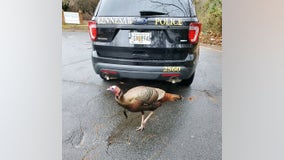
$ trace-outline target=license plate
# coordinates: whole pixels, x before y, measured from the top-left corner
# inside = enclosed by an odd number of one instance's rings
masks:
[[[130,44],[151,44],[151,32],[130,32],[130,36],[129,41]]]

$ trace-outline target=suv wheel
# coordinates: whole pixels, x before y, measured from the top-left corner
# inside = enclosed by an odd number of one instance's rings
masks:
[[[195,75],[195,71],[190,78],[182,80],[180,83],[180,85],[185,86],[190,86],[192,83]]]

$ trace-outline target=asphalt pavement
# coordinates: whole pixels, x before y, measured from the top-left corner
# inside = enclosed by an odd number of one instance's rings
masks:
[[[63,32],[62,33],[62,119],[63,126],[62,135],[62,154],[63,160],[100,160],[104,159],[127,160],[147,159],[152,160],[160,159],[165,160],[222,160],[222,55],[222,51],[208,47],[201,46],[199,63],[197,69],[194,80],[191,87],[183,87],[165,82],[134,80],[118,80],[105,82],[95,73],[92,67],[91,56],[91,44],[89,36],[87,32]],[[125,91],[137,85],[145,85],[158,87],[172,93],[183,95],[184,100],[180,102],[169,102],[165,103],[158,109],[154,113],[147,123],[145,130],[142,132],[136,132],[136,127],[140,126],[141,118],[141,113],[134,113],[128,112],[128,119],[125,118],[122,107],[118,106],[112,93],[105,91],[111,85],[118,85]]]

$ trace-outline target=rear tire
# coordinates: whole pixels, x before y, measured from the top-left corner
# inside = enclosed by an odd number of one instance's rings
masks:
[[[182,86],[190,86],[192,83],[194,79],[195,73],[195,71],[191,76],[190,78],[182,80],[179,84]]]

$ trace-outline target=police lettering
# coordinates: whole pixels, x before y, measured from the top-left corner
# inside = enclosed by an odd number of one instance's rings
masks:
[[[183,24],[182,21],[182,19],[165,18],[156,18],[155,21],[155,25],[166,25],[171,26],[169,25],[179,26]]]

